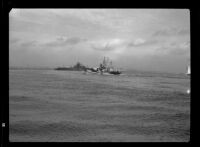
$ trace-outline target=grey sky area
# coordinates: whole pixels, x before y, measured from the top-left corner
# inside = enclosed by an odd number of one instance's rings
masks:
[[[109,57],[113,62],[115,66],[125,69],[147,70],[154,71],[182,73],[186,72],[186,67],[189,63],[190,57],[190,12],[186,9],[12,9],[9,15],[9,62],[10,66],[46,66],[50,67],[63,66],[70,66],[79,61],[85,65],[92,66],[98,66],[104,56]]]

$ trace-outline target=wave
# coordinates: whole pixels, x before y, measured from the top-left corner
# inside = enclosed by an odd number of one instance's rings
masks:
[[[106,123],[98,124],[92,123],[88,124],[72,122],[68,121],[56,122],[52,123],[37,121],[39,122],[25,121],[20,121],[10,125],[10,137],[15,135],[20,136],[29,137],[28,141],[40,136],[43,138],[43,141],[51,141],[55,142],[61,139],[64,141],[69,141],[73,138],[80,141],[84,141],[85,140],[90,141],[99,140],[103,135],[105,139],[100,141],[109,141],[113,140],[113,136],[118,135],[121,140],[125,136],[132,136],[132,139],[134,139],[134,136],[139,136],[141,135],[146,136],[146,139],[153,135],[157,135],[164,136],[170,140],[169,138],[174,138],[183,140],[188,141],[189,139],[189,126],[186,127],[180,124],[175,126],[168,124],[164,123],[154,124],[145,124],[141,123],[129,124],[124,125],[123,123],[112,123],[114,124]],[[130,139],[129,139],[129,141],[135,141]],[[39,138],[38,141],[42,141]]]

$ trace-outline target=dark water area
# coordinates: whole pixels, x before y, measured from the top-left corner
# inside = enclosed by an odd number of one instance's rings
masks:
[[[27,70],[9,70],[9,140],[12,142],[86,142],[164,142],[168,141],[179,142],[188,142],[190,139],[190,95],[185,92],[190,86],[190,77],[183,74],[179,74],[140,72],[124,72],[121,76],[90,74],[84,74],[83,72],[69,71],[43,70]]]

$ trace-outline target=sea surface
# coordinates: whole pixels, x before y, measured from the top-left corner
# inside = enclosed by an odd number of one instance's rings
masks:
[[[128,71],[119,76],[115,75],[84,74],[83,72],[73,71],[39,70],[10,70],[9,71],[9,138],[10,142],[188,142],[190,139],[190,95],[185,92],[190,86],[190,77],[183,74],[155,73],[151,72]]]

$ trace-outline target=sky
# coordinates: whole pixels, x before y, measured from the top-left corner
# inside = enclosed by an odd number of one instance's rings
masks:
[[[98,67],[104,56],[108,57],[112,60],[115,67],[125,69],[145,70],[163,72],[182,73],[186,73],[186,67],[189,63],[190,59],[190,11],[187,9],[12,9],[9,14],[9,66],[17,66],[34,67],[38,66],[43,67],[72,66],[78,61],[90,67]]]

